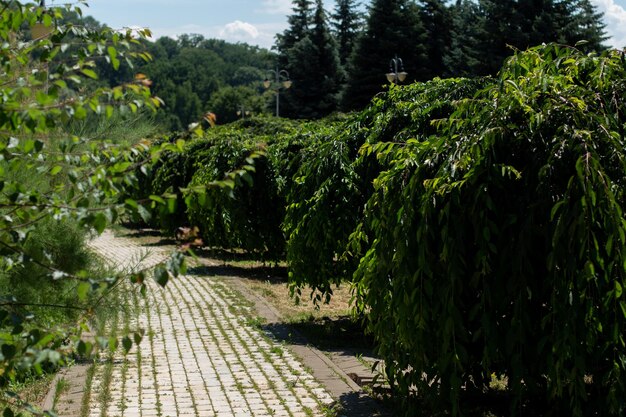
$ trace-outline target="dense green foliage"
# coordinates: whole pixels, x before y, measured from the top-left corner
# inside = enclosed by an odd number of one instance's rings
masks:
[[[49,8],[13,1],[0,1],[2,16],[0,20],[0,94],[2,101],[0,112],[0,282],[0,400],[5,417],[14,415],[12,410],[28,410],[35,415],[43,415],[7,389],[12,385],[64,363],[70,355],[88,356],[102,349],[116,349],[119,340],[100,336],[95,340],[81,340],[81,333],[87,329],[100,302],[127,277],[116,273],[96,274],[84,243],[88,232],[101,233],[107,225],[126,213],[147,213],[142,202],[130,200],[116,204],[119,192],[136,181],[135,168],[149,163],[164,150],[173,147],[169,144],[149,150],[130,135],[116,138],[117,144],[103,139],[121,123],[137,127],[136,116],[159,107],[160,101],[151,96],[145,76],[139,74],[120,85],[109,88],[97,78],[98,61],[107,62],[113,69],[146,56],[138,47],[148,32],[121,32],[97,27],[77,26],[71,18],[80,14],[80,9],[71,5]],[[156,270],[155,278],[162,286],[182,269],[182,256],[178,254]],[[136,271],[130,280],[145,292],[145,271]],[[125,335],[122,344],[127,351],[133,342]],[[142,338],[138,332],[133,340]]]
[[[189,141],[182,149],[165,153],[145,175],[139,174],[143,178],[139,188],[133,191],[133,195],[137,200],[147,199],[150,195],[171,194],[176,195],[169,208],[161,204],[154,204],[153,211],[155,219],[152,224],[173,235],[179,227],[197,228],[204,245],[229,249],[242,249],[266,259],[279,260],[284,255],[285,238],[281,228],[286,204],[286,194],[292,183],[293,170],[297,168],[299,159],[297,153],[309,140],[314,125],[308,126],[279,119],[267,119],[251,118],[227,126],[217,127],[206,132],[203,137]],[[225,190],[213,189],[185,198],[182,190],[202,188],[209,184],[226,180],[232,186]],[[225,173],[245,166],[250,175],[244,177],[224,178]],[[251,153],[255,158],[254,164],[250,159]]]
[[[625,409],[626,348],[623,335],[626,322],[626,223],[623,217],[626,176],[624,134],[626,59],[623,52],[611,51],[599,56],[554,44],[515,54],[496,78],[435,80],[402,88],[394,86],[376,98],[365,111],[333,124],[325,122],[264,137],[270,127],[256,121],[241,122],[236,128],[212,130],[208,137],[188,146],[188,154],[196,145],[207,158],[192,171],[191,184],[217,179],[222,171],[244,162],[246,153],[263,146],[264,153],[253,183],[240,181],[231,195],[206,195],[204,212],[190,205],[195,221],[214,245],[260,251],[260,246],[243,238],[268,233],[259,224],[278,232],[282,222],[291,282],[299,296],[302,286],[310,286],[318,302],[331,295],[334,284],[346,279],[355,282],[357,308],[374,337],[392,388],[402,402],[402,414],[466,413],[480,402],[498,404],[495,413],[550,415],[622,415]],[[507,378],[502,392],[495,392],[490,385],[495,375]]]
[[[390,72],[389,63],[392,58],[399,57],[404,61],[404,68],[409,74],[407,82],[427,79],[417,70],[426,60],[426,34],[422,20],[419,15],[419,8],[414,2],[406,0],[374,0],[371,5],[366,21],[366,27],[356,43],[354,52],[348,66],[348,81],[343,95],[342,108],[350,110],[363,108],[370,101],[374,95],[382,90],[381,86],[385,83],[385,73]]]
[[[451,10],[454,21],[450,52],[443,58],[447,63],[447,73],[454,75],[494,75],[501,67],[506,57],[510,56],[515,48],[522,50],[541,43],[556,42],[568,45],[574,45],[581,41],[586,41],[585,51],[601,51],[606,40],[602,16],[588,0],[482,0],[477,3],[466,0],[459,0]]]
[[[339,89],[343,78],[336,41],[330,30],[328,19],[321,0],[313,2],[305,1],[296,2],[293,15],[289,18],[293,25],[278,37],[277,47],[279,54],[280,70],[286,71],[293,83],[293,87],[284,91],[282,102],[282,114],[293,118],[318,119],[337,110]]]
[[[361,30],[362,22],[362,15],[357,10],[357,5],[355,0],[336,0],[335,8],[331,16],[331,26],[336,40],[338,53],[341,65],[345,67],[353,51],[357,37]]]
[[[153,61],[138,68],[149,76],[153,81],[153,93],[163,99],[165,105],[159,112],[167,131],[184,129],[190,124],[199,120],[206,111],[216,112],[219,123],[236,120],[238,111],[242,105],[250,111],[265,110],[263,105],[259,110],[258,96],[261,92],[261,84],[266,70],[273,65],[272,55],[266,50],[243,44],[231,44],[220,40],[206,39],[199,35],[192,35],[173,40],[169,38],[160,38],[156,42],[148,44],[148,50],[153,56]],[[220,90],[231,87],[240,87],[236,90],[230,90],[231,106],[221,104],[215,94],[226,94]],[[220,104],[213,109],[214,104]]]
[[[623,415],[626,406],[624,393],[626,303],[622,289],[626,283],[626,223],[623,218],[625,177],[624,128],[626,57],[616,50],[598,58],[553,45],[516,55],[503,69],[498,82],[471,99],[454,102],[454,112],[446,119],[432,121],[438,129],[431,136],[419,136],[403,145],[363,147],[363,153],[375,152],[391,164],[375,181],[376,190],[366,207],[364,228],[369,247],[355,275],[360,306],[367,311],[368,326],[378,340],[378,350],[385,360],[387,375],[402,394],[409,397],[414,389],[422,397],[459,413],[462,394],[475,395],[487,389],[491,374],[506,375],[511,401],[509,413],[563,415]],[[408,416],[415,410],[407,404]]]
[[[303,162],[298,170],[289,196],[284,228],[288,235],[287,254],[292,284],[298,286],[308,285],[319,297],[332,295],[332,285],[351,278],[360,254],[357,246],[348,249],[349,238],[363,218],[363,210],[372,190],[372,182],[379,174],[382,168],[375,156],[360,158],[358,152],[364,143],[390,142],[403,143],[414,135],[425,134],[431,130],[424,121],[445,117],[451,110],[451,101],[471,96],[483,81],[457,80],[436,80],[423,84],[415,84],[406,89],[394,88],[386,100],[377,99],[363,112],[339,128],[328,132],[321,132],[316,142],[304,150]]]

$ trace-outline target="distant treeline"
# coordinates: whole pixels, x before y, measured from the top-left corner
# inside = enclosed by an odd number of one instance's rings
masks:
[[[602,15],[589,0],[458,0],[454,2],[442,0],[373,0],[364,11],[356,0],[337,0],[333,12],[325,11],[321,0],[294,0],[288,28],[276,36],[275,52],[241,43],[234,44],[197,35],[182,35],[175,40],[165,37],[146,44],[154,60],[131,70],[146,73],[153,82],[153,92],[164,100],[165,105],[158,118],[167,130],[178,130],[199,119],[206,110],[217,113],[218,123],[227,123],[250,114],[273,113],[274,95],[263,87],[263,81],[273,68],[288,70],[293,86],[281,92],[281,117],[316,119],[335,112],[362,109],[384,86],[392,58],[400,57],[403,64],[397,68],[408,73],[405,83],[443,77],[495,75],[505,59],[516,50],[547,42],[576,45],[585,52],[604,50],[607,39]],[[108,70],[101,78],[113,84],[133,74]],[[86,18],[87,24],[100,25],[91,18]]]

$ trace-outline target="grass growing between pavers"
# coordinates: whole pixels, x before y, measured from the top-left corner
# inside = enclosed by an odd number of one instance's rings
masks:
[[[285,346],[268,335],[263,328],[254,325],[253,305],[219,278],[202,276],[185,276],[172,280],[163,290],[151,282],[145,299],[131,289],[121,287],[124,300],[117,305],[126,309],[107,321],[107,331],[122,335],[136,326],[145,328],[144,341],[126,356],[119,353],[107,352],[107,357],[92,368],[92,391],[90,416],[145,416],[190,415],[196,416],[231,415],[287,416],[292,417],[315,416],[328,416],[332,399]],[[127,240],[110,242],[117,248],[129,247],[131,252],[137,252]],[[137,392],[137,398],[127,396],[126,392]]]
[[[207,292],[210,281],[210,289],[214,290],[217,297],[228,302],[218,307],[213,306],[216,310],[213,315],[224,317],[230,314],[234,316],[229,320],[216,320],[214,327],[209,329],[213,339],[221,337],[228,342],[220,346],[223,357],[234,356],[227,364],[230,368],[235,368],[235,372],[243,382],[234,386],[245,395],[260,391],[266,394],[259,399],[267,409],[268,415],[287,415],[291,416],[300,415],[314,408],[319,409],[325,405],[313,400],[301,400],[303,392],[296,393],[296,387],[301,390],[306,389],[306,394],[310,394],[310,387],[305,383],[298,384],[297,378],[293,380],[293,375],[300,374],[293,366],[289,367],[284,364],[280,367],[275,366],[276,361],[283,360],[282,355],[271,354],[278,347],[277,342],[272,340],[263,332],[248,324],[252,313],[251,304],[228,286],[215,282],[220,278],[198,279],[194,283],[200,284]],[[251,360],[255,369],[254,373],[245,368],[241,369],[237,368]],[[200,302],[200,311],[205,321],[210,321],[203,309],[204,301],[195,299]],[[188,281],[182,285],[189,285]]]

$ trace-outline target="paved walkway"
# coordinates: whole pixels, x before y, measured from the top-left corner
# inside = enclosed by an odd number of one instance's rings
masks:
[[[130,316],[130,322],[121,317],[116,324],[120,329],[137,327],[145,329],[146,335],[139,347],[133,347],[128,355],[115,354],[112,361],[104,361],[96,367],[91,384],[88,416],[125,416],[129,417],[184,416],[324,416],[326,409],[334,400],[282,344],[272,339],[249,319],[249,304],[217,278],[186,275],[173,280],[163,289],[151,281],[147,296],[143,299],[132,288],[125,292],[128,301],[138,307]],[[92,247],[118,268],[146,267],[166,259],[167,253],[159,247],[151,248],[150,252],[128,239],[114,237],[111,232],[106,232],[92,243]]]

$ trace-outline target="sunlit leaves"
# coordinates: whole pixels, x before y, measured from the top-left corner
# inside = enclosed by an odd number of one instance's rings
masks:
[[[149,34],[145,30],[120,33],[110,29],[94,30],[63,22],[63,11],[81,12],[75,5],[43,7],[15,2],[3,2],[0,24],[0,80],[0,209],[0,242],[3,272],[14,272],[35,264],[38,278],[60,284],[72,280],[75,303],[70,306],[47,301],[42,305],[10,295],[0,299],[0,389],[28,375],[39,374],[63,364],[71,352],[87,358],[99,349],[115,350],[120,343],[126,351],[130,342],[140,343],[141,333],[121,339],[100,338],[96,344],[79,339],[85,327],[56,330],[46,327],[47,320],[30,313],[31,309],[38,313],[41,307],[74,310],[85,323],[98,302],[121,281],[119,275],[96,279],[83,270],[70,271],[56,265],[51,254],[45,250],[33,249],[32,236],[46,221],[61,224],[67,220],[99,233],[121,216],[131,213],[147,214],[144,205],[155,200],[123,202],[119,194],[136,183],[136,171],[158,158],[161,148],[149,149],[144,145],[128,148],[67,134],[67,127],[80,121],[113,117],[116,112],[126,109],[137,113],[159,107],[161,101],[151,95],[147,76],[109,89],[98,82],[100,67],[95,63],[108,61],[114,70],[135,57],[149,59],[137,38]],[[184,270],[182,256],[176,255],[173,260],[162,266],[167,274],[175,275]],[[144,270],[133,275],[135,281],[145,291]],[[46,32],[31,40],[35,26],[46,28]],[[23,181],[29,176],[47,181]],[[16,406],[26,409],[30,406],[15,402]],[[6,293],[13,289],[3,288]]]
[[[437,131],[404,144],[369,145],[361,149],[363,157],[374,154],[389,167],[374,180],[374,193],[368,202],[358,243],[368,242],[357,272],[357,300],[364,311],[394,385],[402,394],[410,396],[415,387],[427,404],[446,404],[453,413],[462,411],[462,391],[489,389],[479,381],[492,372],[507,375],[512,415],[521,404],[535,401],[523,396],[532,391],[549,398],[551,413],[574,415],[622,415],[625,409],[623,378],[626,368],[623,290],[626,279],[626,227],[623,217],[626,163],[623,136],[612,133],[623,130],[626,90],[624,52],[612,51],[601,56],[585,55],[571,48],[551,45],[516,54],[506,65],[495,83],[470,98],[450,103],[453,111],[448,117],[426,122]],[[423,124],[404,122],[404,129],[418,131]],[[383,119],[386,126],[392,125],[392,119]]]

